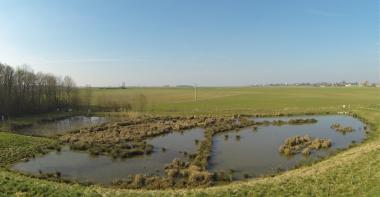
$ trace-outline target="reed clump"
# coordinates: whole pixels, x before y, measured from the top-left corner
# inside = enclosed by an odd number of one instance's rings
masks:
[[[284,155],[286,156],[290,156],[295,155],[299,153],[301,153],[306,156],[310,155],[311,154],[313,150],[327,149],[331,147],[332,143],[330,139],[312,138],[307,135],[303,135],[305,136],[296,136],[288,138],[285,140],[283,145],[279,148],[279,152]]]
[[[307,124],[314,124],[318,122],[319,121],[313,118],[310,119],[290,119],[288,122],[288,124],[292,125]]]
[[[310,124],[314,124],[318,122],[318,120],[317,120],[313,118],[309,119],[291,119],[287,121],[281,120],[276,120],[270,121],[266,120],[257,122],[256,121],[254,125],[259,126],[268,126],[272,125],[274,126],[291,125],[295,125]]]
[[[351,127],[345,127],[338,123],[335,123],[331,125],[331,128],[335,130],[337,132],[344,134],[350,133],[356,130]]]
[[[152,153],[154,149],[155,148],[151,145],[146,143],[145,141],[141,142],[127,142],[123,141],[125,142],[120,142],[115,144],[103,143],[92,144],[88,143],[74,143],[70,145],[70,150],[86,151],[84,150],[89,151],[91,155],[95,156],[102,155],[106,155],[110,156],[114,158],[128,158],[141,155],[147,155]]]

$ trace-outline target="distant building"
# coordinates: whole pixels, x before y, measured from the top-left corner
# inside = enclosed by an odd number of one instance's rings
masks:
[[[360,82],[359,85],[359,87],[368,87],[370,85],[368,81],[363,81],[365,82]]]

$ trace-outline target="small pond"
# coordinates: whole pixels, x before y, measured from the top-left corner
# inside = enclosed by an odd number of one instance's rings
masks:
[[[358,143],[362,142],[365,138],[364,124],[359,120],[349,116],[328,115],[330,116],[302,116],[286,117],[264,118],[255,118],[254,121],[275,120],[285,120],[300,118],[305,119],[310,118],[314,118],[318,120],[316,124],[293,125],[272,126],[260,127],[255,132],[252,127],[243,129],[237,132],[233,131],[219,134],[214,137],[212,155],[209,165],[209,171],[235,171],[233,175],[234,179],[241,179],[246,175],[253,177],[275,172],[279,169],[285,170],[293,168],[302,161],[306,161],[317,158],[319,156],[326,156],[329,152],[348,147],[354,141]],[[302,136],[307,134],[311,137],[328,138],[332,140],[332,147],[327,150],[321,150],[305,158],[302,154],[291,157],[282,156],[279,152],[279,148],[287,138],[298,135]],[[345,126],[349,126],[355,129],[355,131],[344,135],[335,131],[330,126],[335,123],[339,123]],[[224,138],[226,134],[230,135],[228,139]],[[236,139],[236,135],[240,135],[240,140]]]
[[[12,169],[28,173],[38,174],[40,170],[44,173],[51,173],[60,172],[63,178],[73,179],[79,181],[84,182],[88,181],[105,184],[109,184],[116,180],[127,178],[129,175],[140,174],[163,175],[165,165],[170,163],[176,158],[188,160],[181,152],[186,152],[190,154],[196,154],[197,146],[194,142],[196,139],[203,140],[204,134],[204,130],[199,128],[184,131],[183,133],[175,132],[146,140],[148,144],[152,144],[155,148],[153,154],[125,159],[113,159],[107,156],[101,156],[95,157],[85,152],[73,151],[66,147],[60,152],[55,151],[41,157],[38,157],[27,162],[23,162],[16,164]],[[161,150],[165,147],[165,151]]]
[[[19,129],[15,131],[16,133],[24,135],[39,136],[50,136],[62,133],[70,130],[79,129],[85,127],[95,126],[96,125],[101,124],[107,121],[107,118],[101,117],[96,117],[78,116],[74,116],[72,117],[66,118],[61,120],[51,121],[53,122],[40,123],[28,128]]]

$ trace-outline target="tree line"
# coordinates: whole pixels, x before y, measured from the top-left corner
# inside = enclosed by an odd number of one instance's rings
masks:
[[[36,73],[27,67],[17,68],[15,69],[8,65],[0,63],[0,116],[13,116],[29,114],[34,114],[66,109],[77,106],[79,102],[78,91],[75,82],[70,76],[66,76],[63,78],[50,74],[42,73],[40,72]]]

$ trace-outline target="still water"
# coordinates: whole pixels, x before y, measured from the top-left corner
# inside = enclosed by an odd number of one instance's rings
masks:
[[[293,125],[259,127],[255,132],[251,127],[243,129],[237,132],[233,131],[216,135],[213,139],[213,147],[212,156],[209,165],[209,171],[237,171],[232,175],[236,179],[242,179],[245,174],[254,177],[274,172],[279,169],[286,170],[294,167],[301,162],[316,158],[319,156],[324,156],[333,151],[338,149],[347,148],[354,140],[357,144],[365,139],[364,124],[359,120],[349,116],[328,115],[330,116],[305,116],[266,118],[255,118],[254,121],[275,120],[285,120],[300,118],[305,119],[310,118],[314,118],[318,120],[316,124]],[[311,137],[326,138],[331,139],[333,143],[331,148],[327,150],[321,150],[316,152],[308,157],[297,155],[293,157],[286,157],[280,154],[278,150],[287,138],[298,135],[302,136],[306,134]],[[333,123],[339,123],[346,127],[350,126],[356,130],[354,132],[343,135],[330,128]],[[240,135],[240,139],[236,139],[236,135]],[[228,139],[224,136],[227,134],[229,135]]]
[[[107,118],[101,117],[94,117],[78,116],[74,116],[61,120],[50,122],[37,124],[31,127],[20,129],[15,131],[16,133],[24,135],[39,136],[50,136],[63,133],[64,132],[76,129],[80,129],[81,128],[95,126],[101,124],[107,121]]]
[[[31,160],[27,162],[22,162],[15,165],[13,169],[23,172],[37,174],[41,171],[44,173],[51,173],[60,172],[63,178],[71,179],[83,182],[93,182],[105,184],[109,184],[116,180],[126,178],[130,175],[138,174],[163,175],[165,165],[170,163],[176,158],[187,160],[183,153],[196,154],[197,146],[194,142],[196,139],[200,141],[204,138],[204,130],[199,128],[184,131],[183,133],[175,132],[147,140],[147,144],[152,144],[155,148],[153,154],[125,159],[113,159],[107,156],[101,156],[95,157],[85,152],[72,151],[67,147],[63,148],[61,152],[51,152],[48,154]],[[165,147],[165,151],[161,150]]]

